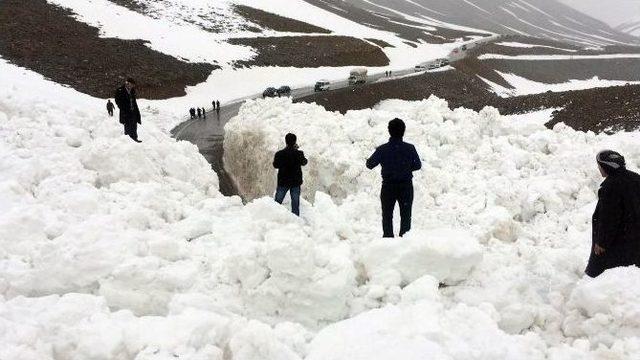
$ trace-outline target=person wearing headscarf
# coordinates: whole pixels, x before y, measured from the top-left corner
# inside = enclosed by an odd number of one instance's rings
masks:
[[[592,219],[592,247],[590,257],[585,272],[589,277],[596,277],[608,269],[624,266],[640,265],[640,175],[627,169],[625,159],[620,153],[610,150],[603,150],[597,154],[596,159],[600,173],[605,179],[600,186],[598,193],[598,201]]]

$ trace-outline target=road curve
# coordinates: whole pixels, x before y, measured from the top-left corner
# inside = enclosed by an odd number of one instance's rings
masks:
[[[200,152],[211,165],[213,170],[217,173],[220,181],[220,191],[224,196],[240,195],[237,190],[231,178],[224,168],[223,159],[223,153],[224,125],[232,118],[237,115],[241,106],[246,100],[262,97],[262,94],[255,94],[231,101],[226,104],[217,112],[212,109],[207,109],[207,118],[185,119],[185,121],[170,131],[175,140],[186,140],[196,145]],[[369,74],[366,84],[357,86],[365,86],[384,78],[392,79],[414,73],[414,68],[393,71],[391,78],[382,73]],[[291,97],[297,99],[314,93],[313,85],[300,88],[292,89]],[[496,41],[500,36],[493,36],[468,43],[469,48],[475,47],[483,43]],[[460,51],[456,53],[452,52],[448,57],[450,62],[459,61],[466,57],[467,51]],[[332,91],[350,86],[346,80],[331,82]]]

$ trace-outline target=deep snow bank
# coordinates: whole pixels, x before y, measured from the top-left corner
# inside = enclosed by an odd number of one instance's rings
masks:
[[[243,205],[239,198],[224,198],[216,191],[217,179],[193,145],[172,141],[161,127],[175,120],[145,108],[142,145],[124,138],[116,121],[93,110],[103,109],[104,103],[1,63],[4,88],[0,88],[0,341],[0,358],[19,359],[209,359],[246,360],[390,358],[515,359],[632,358],[637,353],[638,335],[635,317],[620,316],[629,308],[633,315],[634,292],[622,290],[610,306],[596,295],[609,288],[623,288],[637,277],[634,271],[578,284],[589,244],[589,221],[598,181],[592,158],[597,148],[613,146],[626,154],[633,169],[640,161],[637,134],[620,134],[611,137],[577,133],[562,127],[550,132],[541,125],[545,119],[529,121],[501,117],[494,111],[451,110],[438,98],[420,102],[386,101],[376,109],[336,115],[309,104],[292,104],[286,99],[249,102],[229,127],[231,138],[245,127],[255,135],[243,146],[244,156],[269,161],[283,134],[293,127],[311,160],[307,185],[333,193],[337,201],[321,191],[304,203],[300,219],[266,196]],[[377,172],[364,171],[364,159],[386,136],[386,122],[396,115],[408,120],[408,139],[417,145],[426,167],[417,175],[413,230],[405,239],[381,240]],[[252,183],[265,187],[271,175],[263,170]],[[608,336],[596,336],[600,324],[610,324]]]
[[[518,338],[505,337],[496,351],[479,352],[478,358],[542,358],[563,359],[575,356],[616,356],[629,359],[640,334],[637,329],[622,332],[616,344],[572,328],[564,321],[574,316],[576,305],[570,301],[575,284],[581,279],[590,244],[590,219],[600,179],[593,156],[603,148],[614,148],[625,154],[630,168],[636,169],[640,163],[640,151],[635,144],[639,139],[635,132],[610,136],[576,132],[560,124],[550,131],[544,127],[545,115],[502,117],[492,108],[477,112],[464,109],[450,110],[444,101],[433,98],[421,102],[385,101],[372,110],[353,111],[346,114],[328,113],[314,104],[293,104],[287,99],[249,100],[226,128],[226,164],[250,197],[270,195],[275,187],[275,172],[271,166],[272,155],[282,146],[284,133],[295,132],[310,163],[305,169],[304,196],[313,202],[315,191],[327,192],[340,202],[335,219],[350,219],[356,238],[350,240],[369,280],[364,297],[352,300],[355,307],[371,308],[375,303],[400,304],[396,310],[383,309],[328,328],[312,344],[312,358],[356,358],[377,354],[379,359],[387,359],[398,352],[367,351],[357,339],[340,342],[343,346],[327,348],[329,341],[349,338],[349,332],[376,328],[375,322],[401,323],[408,304],[402,304],[403,285],[426,274],[411,274],[414,269],[425,269],[434,264],[425,260],[437,246],[427,245],[436,239],[415,240],[425,230],[441,227],[463,229],[484,245],[482,262],[470,261],[471,274],[461,274],[462,284],[441,289],[441,303],[446,304],[442,314],[433,317],[448,325],[447,313],[461,304],[489,315],[500,339],[506,334],[528,334],[524,347]],[[364,162],[376,146],[387,139],[386,122],[395,117],[402,117],[408,125],[406,140],[415,144],[424,163],[423,170],[414,177],[415,196],[412,234],[394,244],[383,240],[369,241],[362,234],[379,235],[379,172],[365,170]],[[425,338],[413,343],[414,335],[426,330],[407,330],[409,342],[405,345],[424,353],[447,358],[469,358],[469,352],[451,353],[448,340]],[[434,258],[438,271],[425,272],[442,280],[449,269],[465,269],[464,252],[473,260],[477,254],[464,242],[441,243],[456,249],[459,257],[446,256],[446,263]],[[488,326],[469,330],[465,321],[451,341],[457,343],[462,333],[492,333]],[[402,340],[383,330],[382,344]],[[418,300],[425,287],[420,287],[407,298]],[[365,320],[375,316],[388,317],[390,320]],[[424,252],[424,256],[413,255],[411,250]],[[618,324],[625,321],[615,317],[612,322]]]

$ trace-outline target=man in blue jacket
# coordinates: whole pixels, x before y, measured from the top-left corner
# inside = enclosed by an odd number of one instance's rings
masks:
[[[371,170],[381,163],[382,169],[381,174],[383,179],[381,193],[383,237],[394,237],[393,226],[393,214],[395,203],[399,203],[401,223],[399,236],[402,236],[411,229],[411,216],[413,197],[412,172],[421,169],[421,161],[414,146],[403,141],[406,126],[401,119],[395,118],[389,122],[388,129],[390,136],[389,142],[378,147],[365,164]]]

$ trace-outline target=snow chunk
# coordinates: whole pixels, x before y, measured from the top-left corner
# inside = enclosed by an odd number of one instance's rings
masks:
[[[400,239],[379,239],[374,241],[363,250],[362,261],[372,283],[376,283],[389,272],[397,272],[401,274],[402,283],[398,285],[408,284],[426,274],[433,276],[443,283],[452,284],[464,280],[475,265],[482,260],[482,248],[477,241],[465,231],[449,229],[439,229],[426,231],[412,231]]]

